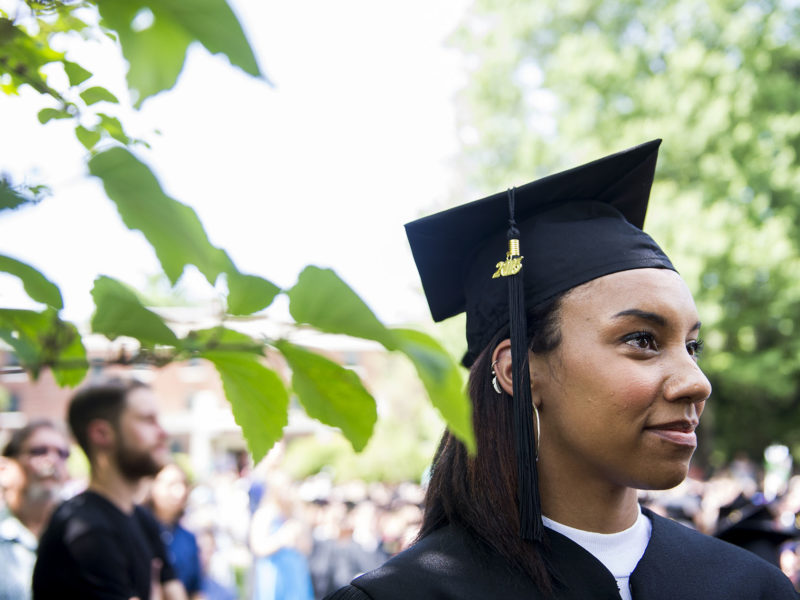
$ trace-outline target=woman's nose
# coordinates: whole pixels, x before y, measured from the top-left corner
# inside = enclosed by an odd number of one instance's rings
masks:
[[[667,400],[697,403],[705,401],[711,396],[712,387],[708,379],[702,371],[694,358],[687,354],[682,357],[666,384],[665,395]]]

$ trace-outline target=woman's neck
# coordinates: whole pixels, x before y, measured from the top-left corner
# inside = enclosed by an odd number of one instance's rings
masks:
[[[540,462],[539,469],[539,479],[542,509],[543,514],[554,521],[573,528],[601,533],[616,533],[631,527],[639,514],[637,490],[622,486],[617,486],[589,478],[582,478],[576,481],[559,473],[550,473],[546,466]]]
[[[166,509],[160,508],[154,504],[152,512],[161,523],[171,527],[175,525],[178,521],[180,517],[180,513],[173,510]]]

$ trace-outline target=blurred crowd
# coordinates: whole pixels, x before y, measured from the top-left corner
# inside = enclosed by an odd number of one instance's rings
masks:
[[[246,466],[222,471],[209,480],[195,485],[187,497],[183,524],[202,539],[203,569],[220,590],[228,590],[228,594],[207,595],[212,598],[251,598],[255,600],[318,600],[351,580],[355,576],[377,566],[413,542],[421,522],[424,486],[408,483],[393,485],[357,481],[336,485],[326,472],[297,482],[281,470],[279,453],[274,453],[253,470]],[[791,459],[787,448],[783,454],[783,468],[767,461],[766,467],[741,456],[709,476],[694,470],[683,484],[669,491],[641,493],[641,504],[653,511],[746,548],[779,566],[800,590],[800,534],[798,516],[800,509],[800,475],[792,475]]]
[[[253,470],[240,464],[235,468],[221,470],[206,481],[196,483],[186,497],[181,523],[198,537],[203,571],[208,579],[203,590],[206,598],[250,598],[257,600],[306,600],[319,599],[349,582],[356,575],[376,567],[412,542],[421,522],[424,491],[421,486],[409,483],[393,485],[358,481],[335,485],[331,476],[324,473],[299,481],[292,479],[281,468],[275,452]]]
[[[694,469],[682,484],[672,490],[639,493],[641,504],[662,515],[669,517],[686,525],[752,551],[782,569],[800,591],[800,484],[800,475],[794,474],[791,455],[786,446],[772,446],[765,450],[765,463],[757,463],[742,455],[709,475]]]
[[[250,466],[246,453],[222,456],[209,477],[195,479],[179,458],[165,467],[142,491],[141,503],[149,507],[161,525],[162,538],[191,599],[318,600],[349,582],[355,576],[377,566],[413,542],[422,519],[423,486],[410,483],[393,484],[354,482],[336,484],[331,474],[325,472],[297,481],[282,470],[280,445],[256,467]],[[745,547],[780,567],[800,590],[800,533],[797,528],[800,508],[800,475],[794,475],[789,450],[782,446],[769,449],[764,465],[741,457],[710,475],[694,471],[681,486],[664,492],[642,492],[641,504],[696,529]],[[73,480],[64,485],[62,495],[74,495],[82,489],[81,481]],[[58,449],[63,434],[61,438],[40,441],[42,447]],[[54,449],[47,461],[48,466],[63,458]],[[53,478],[53,467],[39,467],[44,476]],[[15,481],[7,471],[3,480],[7,489]]]

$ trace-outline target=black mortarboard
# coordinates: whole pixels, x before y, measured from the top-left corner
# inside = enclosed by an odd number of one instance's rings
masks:
[[[529,454],[535,445],[527,363],[526,310],[582,283],[618,271],[650,267],[675,269],[655,242],[642,229],[652,184],[660,140],[654,140],[593,162],[408,223],[406,231],[433,318],[437,322],[466,311],[468,349],[462,361],[468,368],[501,328],[510,324],[511,333],[517,457],[519,465],[519,493],[522,536],[526,539],[542,539],[535,458]]]
[[[794,523],[787,525],[782,525],[773,513],[775,509],[775,503],[758,503],[747,500],[741,493],[733,502],[720,508],[717,526],[714,536],[733,544],[752,551],[773,564],[779,567],[779,551],[783,543],[800,536],[800,532]]]

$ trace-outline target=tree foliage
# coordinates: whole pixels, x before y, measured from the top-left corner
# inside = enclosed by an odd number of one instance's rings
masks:
[[[369,339],[409,357],[441,415],[470,447],[474,445],[468,404],[457,365],[435,340],[420,332],[387,328],[334,271],[310,266],[301,272],[296,285],[284,291],[260,275],[241,273],[224,249],[212,245],[194,209],[165,193],[152,169],[136,156],[137,147],[148,142],[129,136],[122,108],[137,109],[150,97],[173,87],[181,73],[189,46],[198,42],[211,53],[224,55],[234,67],[265,81],[239,21],[226,0],[115,0],[62,2],[58,0],[10,2],[11,9],[0,8],[0,87],[6,95],[16,95],[23,85],[40,93],[42,105],[37,117],[42,126],[55,119],[71,122],[77,139],[87,151],[87,174],[99,179],[127,228],[141,232],[153,249],[170,284],[176,286],[189,265],[196,267],[212,287],[223,278],[227,288],[226,305],[218,327],[191,332],[181,337],[125,283],[100,274],[91,292],[96,307],[90,329],[111,339],[124,335],[140,342],[136,359],[158,364],[194,357],[208,359],[219,372],[227,399],[257,461],[279,440],[287,420],[290,393],[296,395],[310,416],[340,429],[357,451],[365,447],[378,417],[374,400],[353,371],[284,339],[256,340],[229,327],[229,319],[265,310],[279,294],[286,294],[297,326]],[[60,317],[63,302],[59,287],[34,268],[10,256],[11,250],[1,249],[0,270],[20,279],[29,297],[45,306],[41,311],[0,309],[0,338],[13,349],[21,364],[34,376],[49,367],[61,385],[77,385],[89,368],[78,328]],[[87,40],[106,35],[115,40],[128,64],[127,85],[132,107],[107,89],[94,73],[58,49],[77,36]],[[48,193],[45,185],[15,185],[8,177],[0,176],[0,211],[28,209]],[[289,385],[263,359],[268,348],[282,355],[293,372]],[[63,71],[63,85],[51,82],[52,69]]]
[[[800,458],[800,203],[796,191],[800,182],[800,94],[800,10],[792,0],[668,0],[620,1],[558,0],[515,4],[513,10],[494,0],[478,0],[455,40],[469,55],[473,71],[465,91],[462,116],[468,149],[465,165],[479,188],[491,191],[654,138],[663,138],[647,227],[665,248],[695,294],[707,343],[702,365],[715,387],[703,426],[720,460],[741,449],[756,454],[773,441],[793,444]]]

